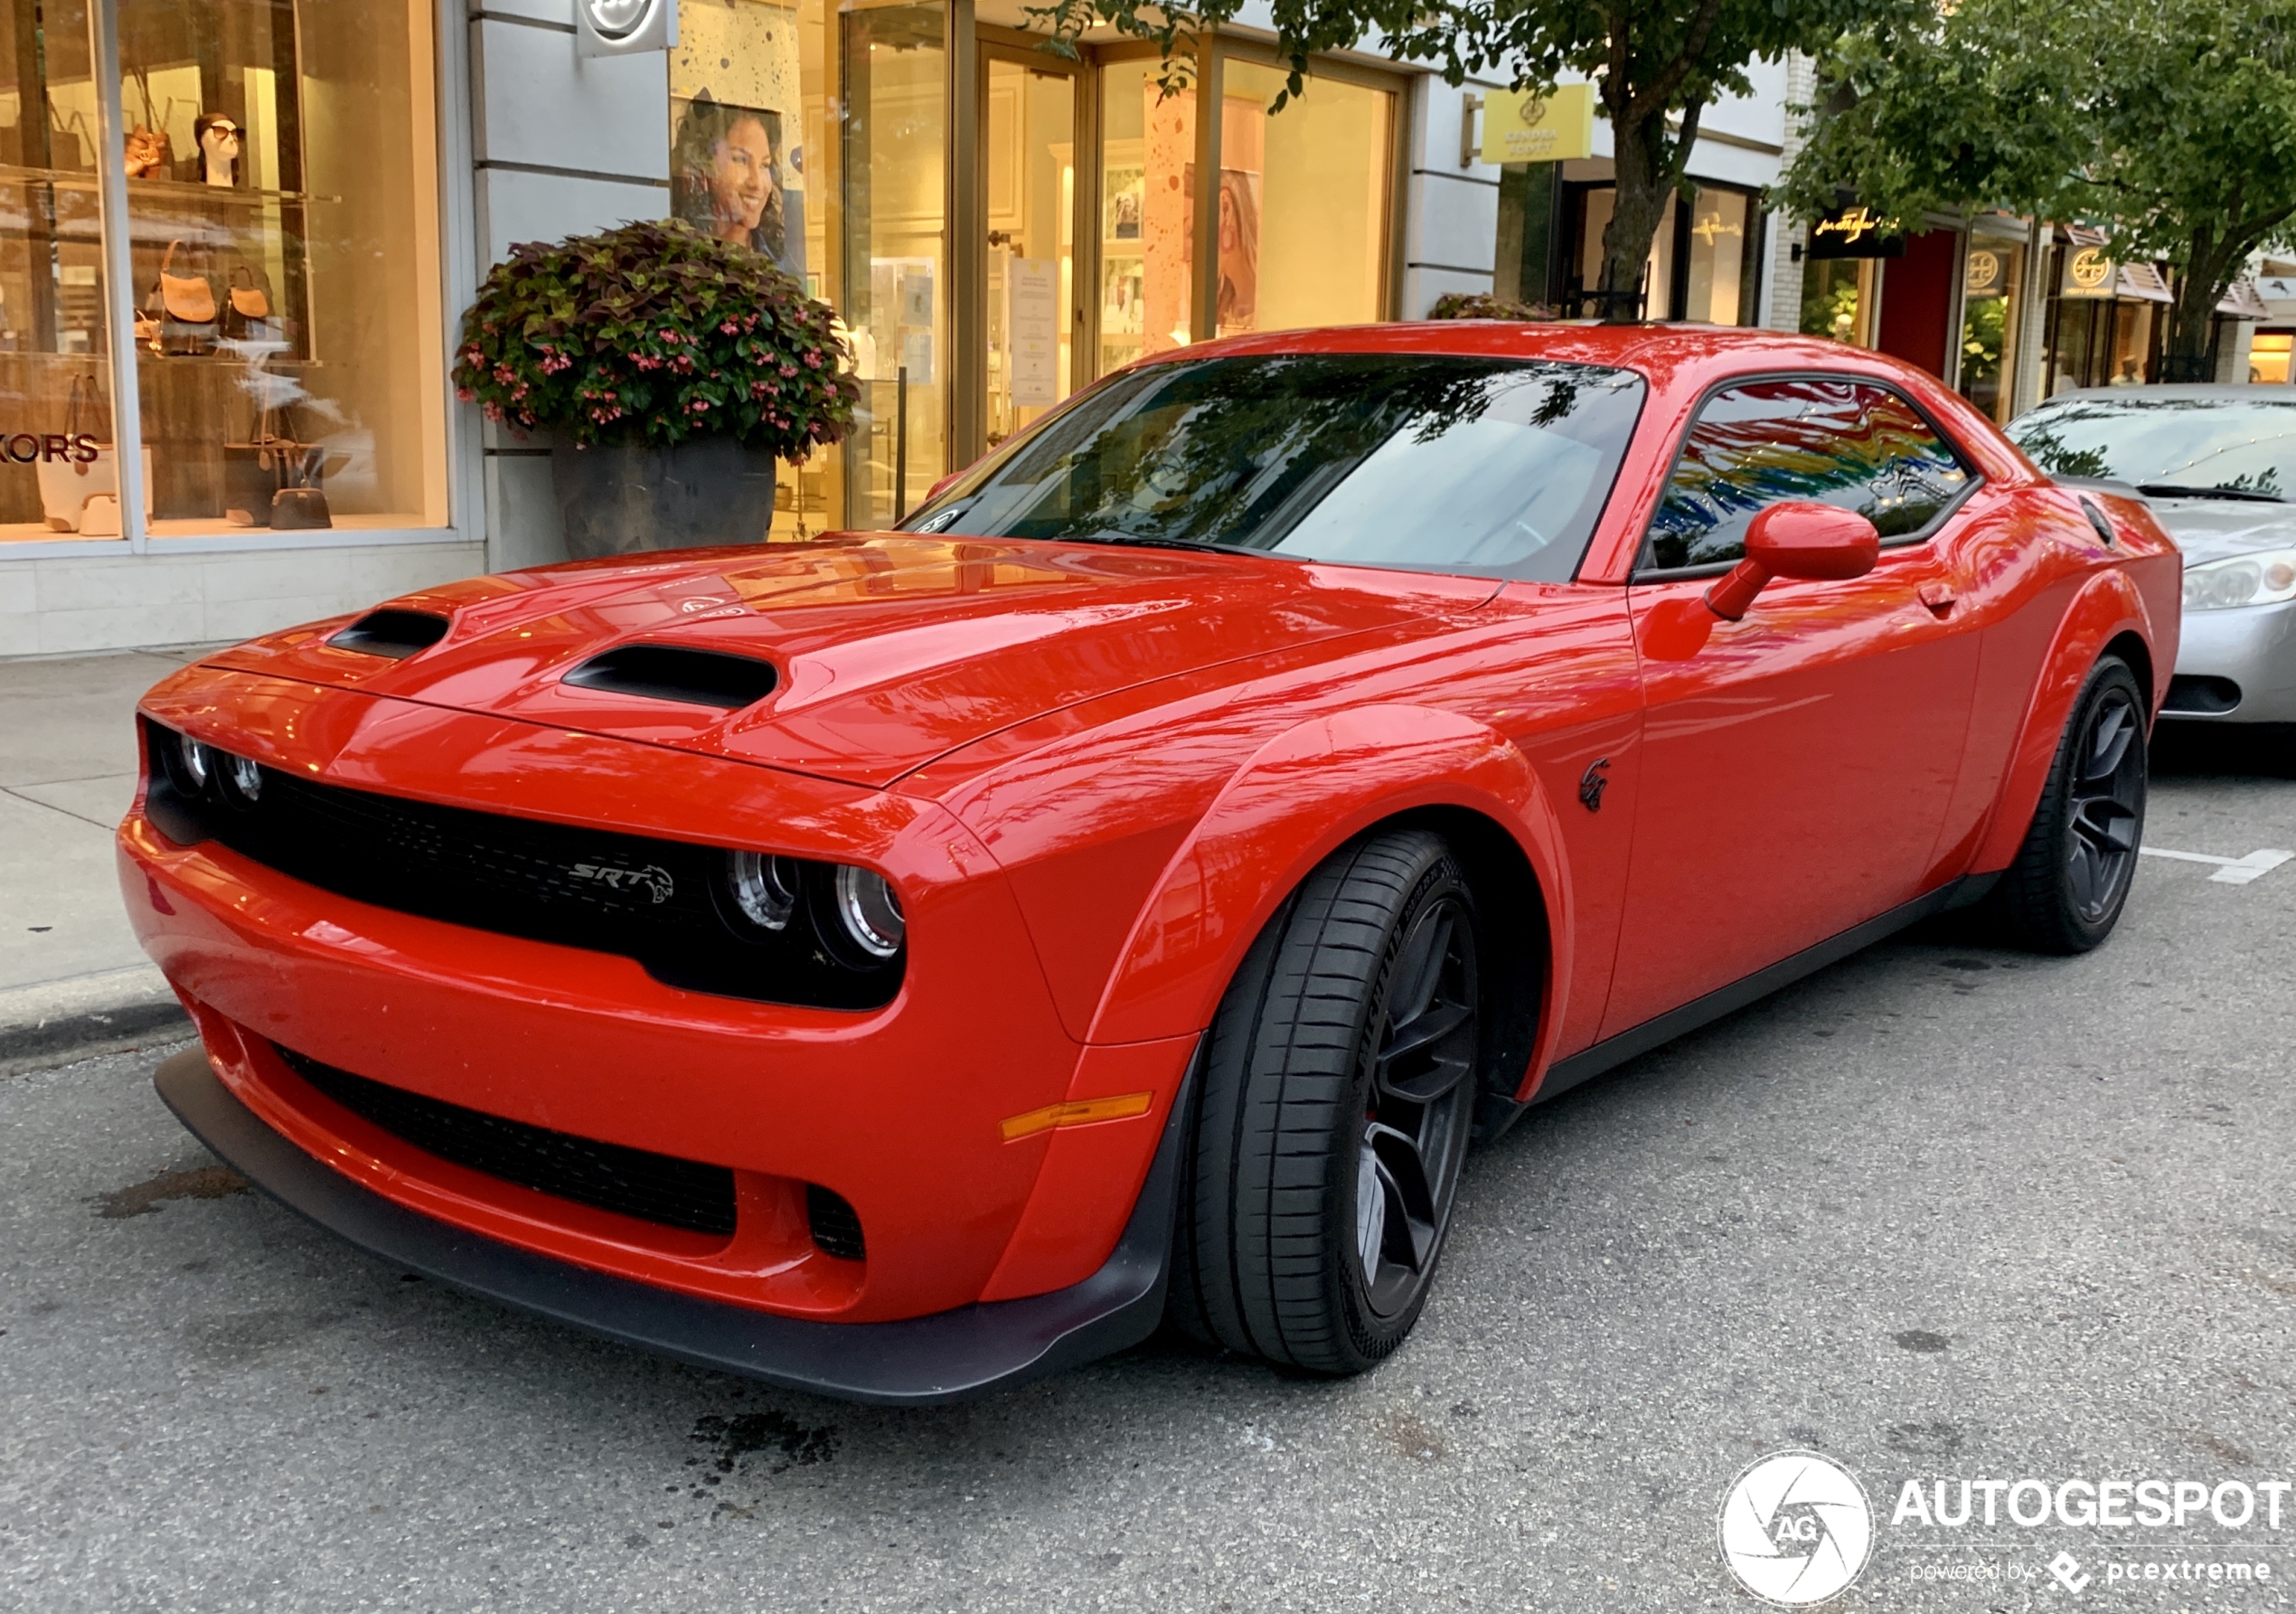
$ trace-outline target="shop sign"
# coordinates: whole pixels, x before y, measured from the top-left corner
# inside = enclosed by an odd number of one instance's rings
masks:
[[[1594,87],[1587,83],[1560,86],[1542,96],[1530,91],[1491,91],[1485,97],[1481,160],[1486,164],[1539,163],[1587,158],[1592,156],[1595,108]]]
[[[625,55],[666,51],[678,43],[677,0],[575,0],[578,54],[583,56]]]
[[[1964,297],[1972,299],[1994,298],[2006,295],[2009,268],[2009,256],[1998,249],[1973,245],[1969,250],[1965,269]]]
[[[2115,296],[2118,267],[2102,246],[2081,246],[2065,253],[2061,273],[2060,294],[2063,297],[2108,299]]]
[[[93,436],[84,433],[52,433],[36,434],[19,432],[0,435],[0,456],[14,464],[55,463],[90,465],[99,458],[101,447]]]
[[[1814,260],[1873,259],[1903,257],[1905,247],[1899,220],[1879,216],[1862,203],[1829,212],[1811,225],[1807,256]]]

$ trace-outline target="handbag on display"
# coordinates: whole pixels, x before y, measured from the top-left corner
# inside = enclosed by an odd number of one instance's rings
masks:
[[[43,516],[50,530],[91,535],[119,535],[117,448],[111,443],[99,443],[92,458],[82,462],[70,454],[55,458],[42,458],[35,466]],[[69,396],[63,426],[68,441],[74,443],[93,427],[99,404],[98,383],[93,374],[75,377]],[[150,517],[153,494],[151,448],[143,449],[145,514]]]
[[[155,286],[146,302],[146,310],[159,317],[159,350],[172,355],[195,354],[210,351],[217,335],[218,306],[212,283],[204,274],[181,275],[173,272],[175,253],[183,242],[179,239],[169,242]]]
[[[279,329],[270,317],[271,307],[267,292],[251,267],[242,264],[231,270],[221,328],[225,341],[272,342],[280,340]]]
[[[325,456],[324,446],[301,443],[279,433],[274,411],[266,411],[259,416],[252,441],[223,444],[225,517],[232,525],[301,530],[332,527],[331,515],[322,486]]]

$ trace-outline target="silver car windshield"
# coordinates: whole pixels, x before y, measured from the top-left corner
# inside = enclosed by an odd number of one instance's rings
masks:
[[[1645,389],[1631,372],[1580,364],[1418,354],[1298,354],[1171,361],[1118,373],[978,467],[903,525],[909,531],[1257,552],[1304,560],[1557,581],[1571,578],[1614,482]]]
[[[2205,395],[2084,394],[2044,404],[2009,424],[2007,434],[2042,468],[2055,476],[2113,478],[2172,496],[2178,494],[2285,500],[2296,497],[2296,399],[2252,401]]]

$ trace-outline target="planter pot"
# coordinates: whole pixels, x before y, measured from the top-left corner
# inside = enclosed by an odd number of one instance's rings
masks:
[[[760,543],[767,540],[774,508],[776,462],[773,453],[720,436],[693,439],[672,448],[622,444],[579,448],[560,442],[551,448],[554,490],[570,559],[581,559],[714,545]]]

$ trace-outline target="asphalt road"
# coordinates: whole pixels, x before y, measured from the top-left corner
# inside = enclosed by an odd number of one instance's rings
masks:
[[[631,1354],[401,1276],[243,1190],[174,1125],[148,1086],[158,1049],[0,1081],[0,1608],[32,1609],[1754,1609],[1717,1551],[1717,1508],[1741,1468],[1781,1447],[1816,1449],[1858,1477],[1880,1516],[1872,1562],[1837,1607],[1930,1609],[2284,1608],[2296,1600],[2296,1496],[2277,1531],[2195,1517],[2186,1528],[1922,1527],[1890,1519],[1905,1479],[2150,1477],[2218,1485],[2296,1478],[2295,864],[2244,885],[2211,879],[2211,865],[2147,858],[2120,934],[2087,958],[2039,960],[1932,933],[1877,949],[1558,1102],[1473,1159],[1440,1288],[1413,1342],[1383,1370],[1351,1383],[1307,1382],[1161,1344],[1011,1394],[950,1410],[895,1413],[812,1401]],[[2296,845],[2296,781],[2211,771],[2207,759],[2156,782],[2150,843],[2221,857]],[[2264,1562],[2269,1582],[2109,1581],[2120,1560]],[[2064,1550],[2085,1590],[2065,1590],[2041,1566]],[[1990,1563],[1998,1580],[1915,1579]]]

